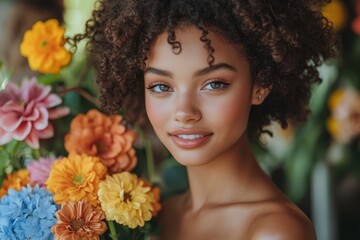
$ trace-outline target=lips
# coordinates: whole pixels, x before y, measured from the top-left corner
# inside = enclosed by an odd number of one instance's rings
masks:
[[[201,130],[193,129],[182,129],[180,130],[176,130],[169,133],[170,136],[173,142],[179,147],[185,149],[191,149],[199,147],[206,143],[211,137],[213,133]]]

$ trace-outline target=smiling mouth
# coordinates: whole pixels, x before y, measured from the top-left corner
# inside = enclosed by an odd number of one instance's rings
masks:
[[[179,130],[181,131],[176,131],[169,134],[172,140],[175,144],[177,146],[180,148],[185,149],[192,149],[197,148],[203,145],[207,142],[209,141],[213,134],[213,133],[204,132],[198,133],[190,133],[192,132],[187,133],[185,129],[185,131]]]

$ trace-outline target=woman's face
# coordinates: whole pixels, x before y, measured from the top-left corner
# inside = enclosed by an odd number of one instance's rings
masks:
[[[177,41],[181,42],[182,52],[176,56],[167,41],[167,33],[161,34],[154,43],[150,52],[144,76],[145,86],[146,111],[149,119],[158,137],[178,162],[187,166],[200,165],[234,154],[238,154],[239,150],[246,139],[245,135],[251,104],[257,104],[258,100],[255,95],[256,87],[252,88],[248,58],[241,55],[239,49],[228,43],[211,31],[208,36],[211,41],[211,45],[215,50],[214,55],[215,61],[210,68],[207,60],[208,54],[203,42],[200,41],[201,32],[194,27],[188,27],[175,30]]]

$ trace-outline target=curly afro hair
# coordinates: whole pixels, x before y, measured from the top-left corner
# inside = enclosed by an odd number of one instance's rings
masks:
[[[251,72],[253,81],[264,87],[271,87],[271,92],[262,105],[252,107],[248,127],[249,132],[256,136],[265,131],[265,127],[273,121],[278,121],[285,129],[288,120],[305,121],[309,112],[308,106],[311,85],[321,81],[317,68],[325,60],[335,57],[338,42],[332,26],[319,10],[324,1],[294,0],[269,1],[265,0],[114,0],[103,0],[98,2],[98,7],[93,13],[92,18],[87,22],[85,34],[75,36],[74,41],[79,41],[85,38],[89,39],[88,50],[97,72],[97,82],[100,88],[100,99],[104,110],[109,113],[115,113],[121,109],[125,111],[128,121],[134,121],[144,114],[144,84],[143,73],[147,56],[155,39],[161,32],[168,31],[168,43],[172,45],[175,55],[181,51],[181,44],[176,39],[174,28],[180,25],[193,25],[201,31],[202,35],[199,39],[207,50],[209,55],[207,61],[211,65],[214,60],[212,54],[214,50],[208,37],[208,31],[213,31],[224,37],[228,42],[237,44],[241,46],[250,63]]]

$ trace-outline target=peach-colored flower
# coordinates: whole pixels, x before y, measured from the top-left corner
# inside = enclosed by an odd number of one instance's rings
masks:
[[[9,189],[13,189],[19,191],[23,187],[30,183],[29,171],[25,169],[21,169],[21,170],[14,172],[8,175],[7,176],[2,185],[0,191],[0,198],[5,195],[7,194]]]
[[[99,235],[103,234],[107,230],[106,224],[101,220],[105,219],[105,216],[101,209],[96,208],[89,204],[85,201],[81,201],[77,202],[69,202],[62,204],[61,209],[55,213],[58,221],[51,229],[52,233],[55,235],[55,239],[74,239],[91,240],[95,240],[99,239]]]
[[[95,206],[99,203],[97,192],[99,188],[99,184],[100,180],[104,179],[106,174],[106,167],[98,158],[84,155],[71,155],[66,158],[55,161],[49,176],[46,182],[47,189],[54,194],[54,203],[61,204],[68,201],[73,201],[86,200]]]
[[[54,133],[53,127],[49,122],[49,120],[58,118],[66,115],[70,112],[68,107],[53,108],[61,103],[61,98],[54,94],[50,93],[52,87],[48,86],[44,86],[37,83],[36,78],[29,79],[31,80],[25,79],[20,88],[12,82],[9,82],[4,90],[0,92],[0,145],[6,144],[12,140],[25,141],[31,148],[39,148],[39,139],[44,139],[51,138]]]
[[[118,115],[108,116],[96,110],[90,110],[86,115],[80,114],[72,120],[70,132],[65,136],[65,149],[70,153],[74,152],[80,154],[85,154],[91,156],[96,156],[100,158],[103,163],[107,166],[110,173],[114,173],[133,170],[137,162],[135,151],[132,146],[136,138],[136,133],[133,131],[125,128],[125,126],[121,124],[122,116]]]
[[[61,67],[65,66],[69,63],[71,59],[71,55],[64,47],[65,41],[64,34],[65,30],[63,27],[59,26],[59,22],[55,19],[51,19],[44,22],[38,21],[33,25],[32,29],[27,31],[24,36],[23,42],[22,42],[20,47],[20,51],[22,55],[28,58],[30,68],[33,70],[38,71],[42,73],[50,73],[55,74],[59,73]]]
[[[331,96],[329,100],[329,107],[331,111],[331,116],[328,120],[327,125],[329,131],[335,140],[345,143],[349,142],[360,135],[360,93],[354,90],[350,89],[337,89]]]

